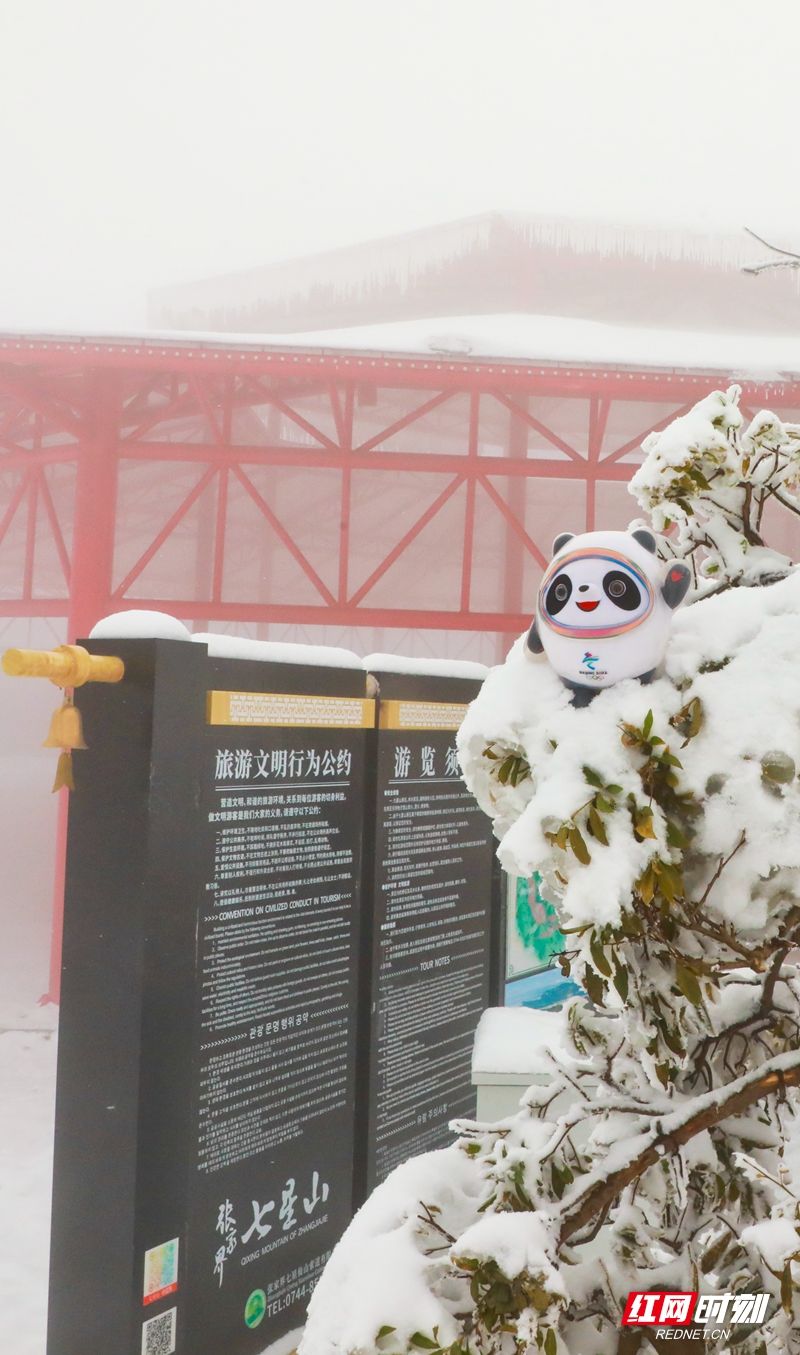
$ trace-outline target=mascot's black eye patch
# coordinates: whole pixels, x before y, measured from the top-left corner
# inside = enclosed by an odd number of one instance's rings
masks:
[[[545,608],[550,615],[556,615],[561,611],[568,601],[572,592],[572,584],[570,578],[565,574],[560,574],[553,581],[548,588],[545,600]]]
[[[641,603],[641,594],[638,587],[631,577],[622,571],[612,570],[605,575],[603,581],[603,588],[606,595],[616,606],[627,611],[634,611]]]

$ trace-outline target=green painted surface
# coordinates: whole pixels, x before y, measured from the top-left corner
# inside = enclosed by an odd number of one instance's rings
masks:
[[[547,964],[552,956],[564,949],[564,937],[559,930],[556,911],[540,894],[538,877],[529,880],[518,877],[516,884],[515,923],[518,939],[530,959],[531,968]]]

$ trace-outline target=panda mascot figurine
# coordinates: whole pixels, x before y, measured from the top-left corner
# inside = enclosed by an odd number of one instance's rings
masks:
[[[554,556],[543,577],[537,601],[536,614],[527,637],[527,646],[535,655],[544,652],[554,670],[574,693],[573,704],[586,705],[599,690],[631,676],[645,682],[652,680],[665,651],[672,611],[683,601],[690,583],[690,568],[678,561],[665,565],[657,557],[655,536],[644,528],[626,531],[593,532],[577,535],[566,532],[555,537]]]

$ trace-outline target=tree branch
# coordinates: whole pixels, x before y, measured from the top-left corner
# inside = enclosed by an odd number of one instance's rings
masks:
[[[668,1153],[673,1154],[698,1134],[743,1111],[769,1095],[800,1085],[800,1049],[779,1056],[725,1087],[715,1089],[691,1102],[691,1115],[684,1108],[663,1119],[659,1129],[651,1135],[647,1146],[625,1166],[609,1173],[563,1202],[560,1211],[562,1222],[559,1240],[561,1246],[592,1221],[597,1213],[607,1209],[624,1188],[639,1178],[650,1167],[657,1163]]]
[[[745,232],[760,243],[766,248],[772,251],[781,257],[761,261],[757,263],[741,266],[741,271],[753,275],[757,275],[765,271],[784,268],[793,269],[800,268],[800,255],[788,250],[783,249],[769,242],[749,228],[744,227]]]

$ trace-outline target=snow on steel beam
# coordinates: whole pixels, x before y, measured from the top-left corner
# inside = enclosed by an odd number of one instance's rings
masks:
[[[322,380],[367,377],[378,384],[435,388],[486,389],[499,383],[506,391],[513,388],[557,394],[599,394],[625,400],[696,398],[712,387],[738,379],[746,399],[788,406],[800,404],[800,380],[792,376],[784,380],[743,378],[734,371],[627,367],[619,364],[571,364],[557,361],[462,358],[455,360],[372,352],[352,352],[258,344],[229,343],[217,339],[190,342],[157,338],[106,338],[0,335],[0,362],[21,366],[45,360],[50,368],[101,367],[154,372],[159,369],[187,373],[205,371],[314,376]]]

